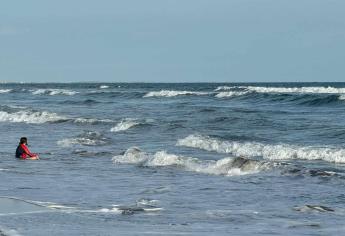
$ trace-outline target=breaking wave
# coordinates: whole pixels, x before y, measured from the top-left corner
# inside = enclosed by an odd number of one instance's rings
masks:
[[[106,89],[110,87],[107,85],[102,85],[98,88],[102,89]]]
[[[112,123],[115,121],[108,119],[103,119],[87,118],[76,118],[72,121],[75,123],[82,124],[97,124],[108,123]]]
[[[227,141],[223,141],[207,136],[195,135],[191,135],[183,139],[178,140],[176,145],[194,148],[221,153],[228,153],[235,156],[256,157],[261,157],[265,159],[274,160],[302,159],[307,160],[320,160],[338,163],[345,163],[345,149],[340,149],[329,147],[314,147],[310,146],[304,147],[294,145],[282,144],[273,145],[256,142],[245,142]]]
[[[94,146],[105,145],[109,143],[110,141],[108,138],[104,137],[101,133],[93,131],[86,131],[76,137],[72,138],[68,138],[61,140],[57,142],[58,145],[64,147],[69,147],[77,145],[88,146]]]
[[[250,99],[255,99],[256,102],[258,102],[262,99],[274,101],[283,101],[295,103],[301,105],[309,105],[311,106],[328,104],[342,102],[345,100],[345,88],[325,87],[292,87],[288,88],[280,87],[266,87],[244,86],[219,86],[214,90],[216,93],[215,97],[220,98],[227,98],[240,97],[244,95],[249,95],[243,98]]]
[[[140,124],[140,122],[136,119],[127,118],[125,119],[124,119],[118,123],[115,127],[111,128],[110,132],[118,132],[127,130]]]
[[[49,122],[60,122],[65,121],[68,119],[55,113],[51,113],[46,111],[33,111],[25,110],[23,111],[12,112],[0,111],[0,122],[13,122],[18,123],[39,124]]]
[[[239,90],[237,89],[248,91],[260,93],[306,93],[325,94],[345,94],[345,88],[338,88],[327,86],[329,87],[275,87],[270,87],[248,86],[220,86],[215,89],[215,91],[232,90]]]
[[[188,91],[184,91],[166,90],[163,90],[159,91],[153,91],[149,92],[142,97],[172,97],[184,95],[207,95],[210,93],[206,92]]]
[[[195,158],[179,156],[173,154],[169,154],[164,151],[159,151],[154,154],[150,154],[142,151],[139,148],[133,147],[127,150],[123,155],[113,156],[112,161],[116,164],[133,164],[141,166],[154,167],[174,166],[185,170],[190,171],[207,174],[231,176],[236,175],[252,174],[270,168],[271,164],[267,162],[252,160],[240,157],[234,158],[224,158],[217,161],[209,160],[202,160]]]
[[[219,98],[232,97],[236,97],[248,94],[250,92],[244,91],[223,91],[225,92],[221,92],[215,95],[215,97]]]
[[[31,94],[36,95],[52,95],[50,96],[57,95],[66,95],[71,96],[77,94],[78,92],[70,90],[62,89],[38,89],[31,92],[33,93]]]
[[[0,89],[0,94],[3,93],[8,93],[12,91],[12,89]]]

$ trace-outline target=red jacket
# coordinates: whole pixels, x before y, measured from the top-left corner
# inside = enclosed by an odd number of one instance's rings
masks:
[[[32,153],[31,153],[27,146],[25,144],[21,144],[19,145],[22,150],[22,154],[21,154],[20,158],[26,159],[29,155],[29,157],[33,157],[36,155]]]

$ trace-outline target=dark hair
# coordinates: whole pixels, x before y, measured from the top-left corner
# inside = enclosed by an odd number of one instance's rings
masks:
[[[21,137],[20,140],[20,144],[22,144],[26,143],[27,145],[27,138],[25,137]]]

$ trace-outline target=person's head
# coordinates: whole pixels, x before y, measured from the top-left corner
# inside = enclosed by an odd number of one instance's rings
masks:
[[[27,138],[25,137],[21,137],[20,140],[20,144],[26,144],[27,146]]]

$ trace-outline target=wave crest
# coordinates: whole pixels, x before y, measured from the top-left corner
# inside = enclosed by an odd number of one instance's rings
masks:
[[[214,91],[235,90],[242,90],[251,92],[264,93],[298,93],[302,94],[306,93],[313,94],[345,94],[345,88],[338,88],[329,86],[327,87],[321,87],[323,86],[317,87],[316,86],[310,87],[275,87],[253,86],[218,86]]]
[[[236,175],[252,174],[270,168],[270,164],[268,162],[264,162],[253,160],[247,159],[242,157],[234,158],[224,158],[217,161],[209,160],[200,160],[196,158],[187,157],[179,156],[173,154],[169,154],[164,151],[159,151],[154,154],[150,154],[142,151],[136,147],[132,147],[127,150],[123,155],[114,156],[112,159],[113,163],[118,164],[134,164],[142,166],[155,167],[173,166],[181,168],[185,170],[190,171],[207,174],[231,176]]]
[[[36,95],[52,95],[50,96],[59,95],[66,95],[71,96],[77,94],[78,92],[70,90],[62,89],[38,89],[31,92],[33,93],[31,94]]]
[[[111,128],[110,132],[118,132],[127,130],[140,124],[141,124],[138,120],[129,118],[128,118],[121,120],[115,127]]]
[[[3,93],[8,93],[12,91],[12,89],[0,89],[0,94]]]
[[[188,91],[184,91],[166,90],[162,90],[160,91],[153,91],[149,92],[143,96],[145,97],[143,98],[150,97],[172,97],[184,95],[207,95],[210,93],[206,92]]]
[[[248,94],[250,92],[244,91],[228,91],[224,92],[221,92],[215,95],[215,97],[219,98],[232,97],[236,97]]]
[[[191,135],[183,139],[178,140],[176,146],[182,146],[196,148],[209,151],[214,151],[220,153],[228,153],[237,156],[256,157],[260,157],[271,160],[301,159],[308,160],[321,160],[338,163],[345,163],[345,150],[329,147],[304,147],[293,145],[283,144],[273,145],[256,142],[247,142],[225,141],[218,140],[207,136],[195,135]]]
[[[68,119],[55,113],[51,113],[46,111],[29,111],[25,110],[27,111],[19,111],[11,113],[9,112],[4,111],[0,111],[0,122],[9,122],[20,123],[39,124],[49,122],[54,122],[65,121]]]

